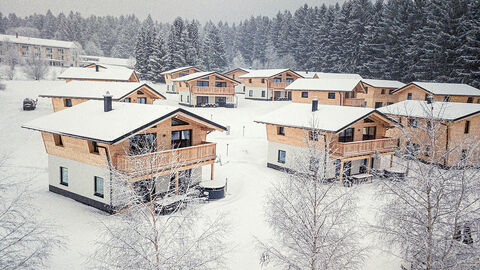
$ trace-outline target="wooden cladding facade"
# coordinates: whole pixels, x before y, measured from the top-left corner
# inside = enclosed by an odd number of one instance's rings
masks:
[[[434,101],[446,101],[445,99],[447,98],[449,102],[454,102],[467,103],[471,98],[472,103],[480,103],[480,96],[470,96],[448,95],[449,96],[443,95],[435,95],[425,90],[414,84],[411,84],[406,86],[401,90],[394,93],[395,98],[395,102],[400,102],[406,100],[426,100],[427,95],[432,95]]]
[[[364,106],[371,108],[377,108],[386,106],[397,102],[397,98],[393,92],[395,88],[374,87],[365,83],[361,83],[364,89],[363,93],[359,94],[358,97],[364,99]]]
[[[202,70],[198,68],[194,67],[190,67],[176,72],[165,74],[164,77],[166,83],[171,83],[173,79],[179,78],[179,77],[191,74],[198,72],[202,72]]]
[[[364,99],[360,96],[363,95],[363,90],[359,84],[355,88],[348,92],[344,91],[326,91],[304,90],[292,90],[292,102],[297,103],[312,103],[313,98],[317,98],[319,104],[333,105],[362,107],[364,104]]]

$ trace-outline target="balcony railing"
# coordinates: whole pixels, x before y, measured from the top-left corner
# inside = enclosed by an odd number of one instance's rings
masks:
[[[283,89],[292,83],[290,82],[272,82],[271,84],[270,82],[270,87],[273,88],[283,88]]]
[[[382,139],[368,140],[362,141],[346,142],[344,143],[340,142],[336,142],[334,146],[334,155],[343,157],[360,156],[358,155],[372,154],[376,152],[380,153],[385,152],[391,152],[397,150],[397,140],[392,138],[386,138]]]
[[[343,105],[346,106],[352,106],[359,107],[363,107],[364,103],[365,100],[362,98],[345,98],[344,101]]]
[[[234,95],[235,91],[234,87],[203,87],[193,86],[191,90],[193,94],[219,94],[230,95]]]
[[[117,170],[124,172],[133,176],[139,176],[159,173],[163,171],[179,169],[183,167],[197,164],[208,161],[215,160],[216,156],[216,143],[210,143],[206,142],[199,145],[157,152],[131,156],[127,155],[117,155],[115,158],[115,166]]]

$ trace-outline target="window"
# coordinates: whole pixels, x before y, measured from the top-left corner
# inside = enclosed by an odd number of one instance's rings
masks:
[[[467,102],[468,103],[473,103],[473,98],[472,97],[468,97]]]
[[[252,79],[249,79],[249,83],[252,83]]]
[[[292,78],[286,78],[286,82],[291,83],[295,80]]]
[[[394,104],[392,103],[394,102],[387,102],[387,106],[390,105]]]
[[[137,95],[143,95],[144,93],[142,91],[138,90],[137,93]]]
[[[137,103],[142,104],[146,104],[146,98],[144,97],[138,97],[137,99]]]
[[[249,90],[249,97],[252,97],[253,95],[253,90]]]
[[[183,102],[183,95],[180,95],[180,102]]]
[[[427,94],[425,94],[425,101],[428,101],[429,97],[429,95]]]
[[[389,95],[392,95],[394,90],[395,89],[391,89],[390,91],[389,89]]]
[[[99,151],[98,147],[97,142],[93,141],[91,141],[89,145],[90,151],[90,153],[94,153],[98,154],[99,152]]]
[[[186,96],[187,103],[190,103],[190,96]]]
[[[209,80],[208,76],[204,77],[200,79],[206,80]]]
[[[171,121],[171,126],[176,126],[187,125],[190,124],[180,119],[174,118],[172,118]]]
[[[61,135],[55,134],[53,134],[54,138],[55,145],[58,146],[63,146],[63,143]]]
[[[197,81],[197,86],[200,87],[208,87],[209,85],[209,81]]]
[[[278,77],[274,77],[276,78],[273,78],[273,82],[282,82],[282,79]]]
[[[172,149],[187,147],[193,146],[192,145],[192,130],[190,129],[188,130],[180,130],[172,131],[171,134],[171,143]]]
[[[368,87],[365,87],[365,93],[368,94]]]
[[[265,92],[266,91],[262,90],[261,95],[261,97],[265,97]]]
[[[352,142],[354,138],[354,128],[349,128],[339,133],[339,142]]]
[[[410,127],[417,128],[419,125],[419,120],[411,118],[409,119],[408,120],[408,126]]]
[[[215,82],[215,87],[226,87],[226,82]]]
[[[265,79],[261,79],[261,83],[265,83]]]
[[[215,80],[223,80],[223,78],[221,78],[217,76],[216,75]]]
[[[345,92],[345,98],[350,98],[350,93],[349,92]]]
[[[407,96],[407,100],[412,100],[412,93],[408,93]]]
[[[235,79],[235,74],[232,74],[232,78]]]
[[[277,130],[277,134],[280,135],[284,136],[285,134],[285,132],[284,127],[278,127]]]
[[[129,139],[130,153],[132,155],[136,155],[154,152],[156,151],[156,133],[149,133],[145,134],[138,134],[134,136]]]
[[[364,123],[374,123],[374,121],[369,118],[365,118],[364,121]]]
[[[385,89],[382,89],[381,92],[381,94],[385,94]]]
[[[465,121],[465,124],[464,133],[467,134],[469,133],[470,121],[466,120],[468,121]]]
[[[179,77],[182,77],[188,75],[188,73],[181,73],[180,72]]]
[[[310,131],[309,134],[309,139],[312,141],[318,141],[319,135],[320,134],[316,131]]]
[[[335,93],[328,93],[328,99],[335,99]]]
[[[104,179],[100,177],[96,176],[94,178],[94,195],[103,198],[104,196]]]
[[[301,92],[301,97],[304,98],[308,98],[308,92]]]
[[[124,102],[129,103],[131,102],[131,98],[126,98],[125,97]]]
[[[72,107],[72,103],[71,99],[65,99],[65,107]]]
[[[364,127],[363,130],[363,140],[374,140],[376,137],[376,127],[374,126],[372,127]]]
[[[278,163],[285,163],[286,159],[286,151],[282,150],[278,150]]]
[[[426,145],[425,150],[425,156],[427,157],[431,156],[430,155],[431,150],[430,145]]]
[[[445,96],[443,101],[445,102],[449,102],[450,101],[450,97],[446,96],[446,98]]]
[[[68,186],[68,168],[62,167],[60,167],[60,184],[67,186]]]
[[[382,102],[375,102],[375,108],[379,108],[382,107],[383,103],[382,105]]]

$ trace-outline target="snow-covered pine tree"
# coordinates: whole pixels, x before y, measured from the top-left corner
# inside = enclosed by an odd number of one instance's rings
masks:
[[[187,36],[187,28],[184,21],[181,17],[177,17],[174,21],[170,28],[170,32],[168,38],[167,44],[168,48],[168,58],[169,64],[168,62],[169,67],[173,68],[185,66],[187,65],[186,59],[187,53],[187,46],[186,42]]]
[[[227,66],[225,48],[224,43],[220,36],[219,32],[217,28],[213,23],[210,22],[206,24],[205,31],[205,35],[203,43],[202,55],[203,57],[202,62],[204,67],[208,70],[222,72]]]
[[[45,17],[45,21],[42,29],[41,30],[41,37],[44,38],[48,39],[52,39],[54,38],[57,26],[57,22],[55,17],[52,13],[50,9],[49,9],[46,14]]]
[[[186,39],[185,44],[186,42],[186,56],[185,63],[188,65],[196,66],[199,62],[199,57],[201,45],[200,39],[199,28],[199,22],[195,20],[193,20],[193,21],[187,24],[186,30],[187,32]]]
[[[294,45],[291,49],[296,60],[297,60],[298,68],[305,70],[309,69],[309,54],[312,49],[313,39],[312,41],[311,35],[313,30],[312,25],[312,21],[314,20],[311,8],[309,8],[306,4],[295,12],[293,25],[295,29],[290,34],[295,42]]]
[[[475,0],[470,2],[467,9],[465,18],[460,21],[461,25],[461,36],[464,41],[458,51],[459,56],[456,63],[460,67],[455,70],[455,76],[459,82],[463,82],[471,85],[477,88],[480,88],[480,14],[480,0]]]
[[[164,82],[164,77],[160,73],[166,70],[167,52],[164,37],[159,33],[157,33],[156,38],[154,42],[151,56],[149,58],[148,79],[154,82]]]
[[[140,75],[141,79],[148,79],[149,65],[149,58],[152,52],[153,48],[153,44],[155,37],[155,29],[153,21],[149,15],[143,23],[142,28],[136,43],[135,50],[135,56],[136,60],[135,69]]]

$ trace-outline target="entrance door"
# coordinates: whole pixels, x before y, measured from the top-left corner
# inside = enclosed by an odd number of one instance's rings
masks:
[[[172,149],[187,147],[192,146],[192,130],[188,129],[190,130],[184,130],[172,131],[171,137],[171,141]]]
[[[287,93],[288,99],[288,100],[292,100],[292,93],[290,91]]]
[[[224,107],[226,106],[226,97],[215,97],[215,104],[217,104],[217,106]]]
[[[274,100],[278,100],[281,96],[281,92],[277,91],[274,91]]]
[[[363,159],[362,161],[361,159],[360,169],[359,167],[359,172],[360,174],[368,172],[367,171],[367,167],[368,159]]]
[[[197,104],[195,105],[200,106],[208,104],[208,96],[197,96]]]

